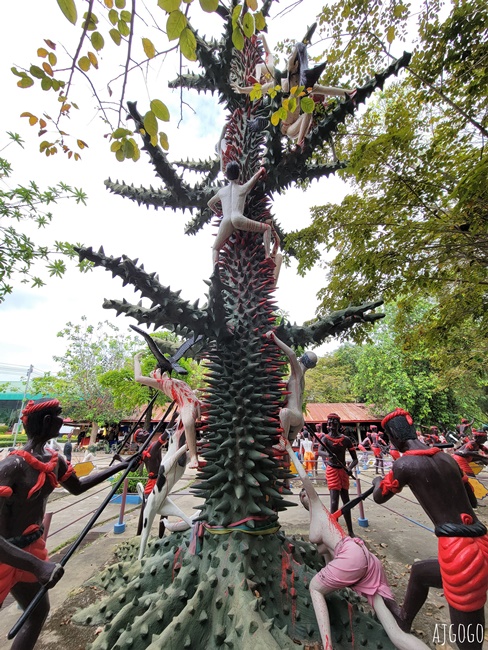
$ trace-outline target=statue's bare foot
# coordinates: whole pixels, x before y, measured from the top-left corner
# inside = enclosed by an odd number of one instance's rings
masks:
[[[198,457],[192,457],[189,462],[188,467],[190,469],[197,469],[199,465],[198,461]]]

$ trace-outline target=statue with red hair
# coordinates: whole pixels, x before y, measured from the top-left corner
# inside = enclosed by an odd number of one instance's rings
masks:
[[[43,522],[48,497],[59,483],[72,494],[81,494],[128,466],[128,461],[123,461],[93,475],[81,479],[77,478],[70,463],[55,451],[46,447],[48,441],[58,436],[63,422],[59,401],[54,399],[37,403],[30,401],[21,416],[28,439],[23,448],[12,451],[0,464],[0,607],[10,592],[24,610],[36,595],[41,586],[53,587],[62,577],[65,569],[49,560],[43,535]],[[20,631],[11,646],[12,650],[30,650],[34,648],[49,611],[49,597],[46,593]]]
[[[349,490],[349,478],[352,474],[352,469],[359,463],[353,440],[340,431],[340,417],[335,413],[329,413],[327,417],[327,432],[321,438],[323,449],[319,450],[319,454],[324,460],[326,467],[326,478],[330,493],[330,511],[334,514],[339,508],[339,497],[344,505],[350,501]],[[344,515],[349,537],[354,537],[351,513],[347,511]],[[351,458],[350,462],[346,464],[346,451],[348,451]]]
[[[409,487],[435,526],[435,534],[438,539],[438,557],[416,562],[412,566],[399,624],[406,631],[410,630],[413,620],[427,598],[430,586],[443,589],[449,608],[453,634],[460,650],[482,650],[484,634],[484,608],[488,586],[488,540],[487,529],[477,518],[473,508],[476,500],[465,476],[453,458],[436,447],[429,447],[418,439],[411,415],[402,409],[396,409],[384,418],[382,426],[395,446],[402,454],[386,478],[375,477],[373,497],[377,503],[385,503],[405,487]]]

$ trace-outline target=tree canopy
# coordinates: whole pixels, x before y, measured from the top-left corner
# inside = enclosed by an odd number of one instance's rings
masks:
[[[314,208],[312,225],[290,235],[287,243],[298,255],[302,273],[321,261],[320,244],[333,256],[331,262],[322,262],[328,271],[327,284],[320,293],[322,310],[363,299],[397,300],[407,310],[428,296],[432,301],[417,329],[417,339],[444,350],[442,369],[447,374],[479,374],[488,350],[487,286],[488,238],[488,204],[486,143],[488,119],[486,58],[488,54],[488,7],[480,0],[460,0],[450,4],[448,15],[438,2],[421,5],[415,18],[414,6],[385,1],[362,3],[353,0],[325,6],[322,15],[322,28],[329,55],[328,75],[364,75],[381,58],[398,49],[402,40],[413,35],[415,46],[410,65],[401,80],[385,88],[335,141],[338,157],[350,159],[349,165],[341,173],[352,189],[340,204],[327,204]]]
[[[479,424],[486,419],[487,401],[486,381],[474,374],[464,377],[450,375],[447,379],[439,370],[443,363],[442,353],[431,348],[414,334],[425,314],[431,307],[429,301],[418,302],[414,309],[399,308],[395,303],[386,306],[386,318],[377,324],[371,336],[371,341],[356,345],[347,343],[322,357],[315,368],[308,372],[305,398],[306,402],[331,402],[354,401],[367,403],[377,415],[383,415],[399,406],[410,411],[417,423],[425,425],[446,425],[453,429],[463,416],[476,417]]]

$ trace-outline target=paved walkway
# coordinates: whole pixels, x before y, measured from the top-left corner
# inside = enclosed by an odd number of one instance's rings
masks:
[[[365,516],[369,522],[369,528],[361,528],[356,524],[359,513],[355,511],[353,521],[356,533],[365,539],[370,547],[375,548],[380,555],[386,554],[409,566],[414,559],[424,559],[436,555],[437,544],[434,536],[429,530],[431,524],[414,498],[408,490],[404,490],[401,495],[388,504],[388,508],[376,504],[369,498],[365,504]],[[127,529],[121,534],[114,534],[114,526],[119,520],[120,505],[111,504],[106,507],[89,536],[90,543],[81,547],[67,563],[65,576],[50,593],[52,611],[61,607],[70,593],[99,571],[101,566],[111,558],[115,547],[124,539],[133,537],[136,532],[140,506],[129,505],[126,510],[124,520]],[[47,544],[48,549],[54,560],[59,558],[58,551],[77,537],[111,489],[111,484],[107,481],[81,496],[75,497],[60,489],[55,490],[46,510],[52,515]],[[280,513],[280,523],[287,534],[308,534],[308,513],[300,505]],[[176,486],[176,492],[173,496],[181,509],[190,515],[200,502],[189,492],[189,483],[195,478],[196,470],[188,470]],[[0,650],[7,650],[11,645],[6,640],[6,635],[21,613],[14,602],[6,601],[0,615]],[[375,474],[371,469],[360,474],[362,491],[368,489]],[[96,461],[99,470],[109,465],[112,456],[98,453]],[[325,504],[329,504],[328,489],[320,481],[317,490]],[[288,499],[298,503],[298,495],[301,485],[297,479],[293,488],[294,494]],[[351,497],[355,496],[356,488],[351,485]],[[82,460],[75,456],[72,461]]]

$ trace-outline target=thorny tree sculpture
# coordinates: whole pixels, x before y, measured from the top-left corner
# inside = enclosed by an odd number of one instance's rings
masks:
[[[80,257],[102,266],[139,290],[142,297],[152,302],[151,308],[110,299],[105,305],[146,324],[170,329],[183,336],[202,335],[206,350],[207,386],[205,398],[205,467],[200,470],[194,492],[205,500],[193,534],[179,532],[150,544],[143,562],[136,562],[137,543],[127,543],[120,552],[120,563],[106,570],[99,580],[109,594],[100,608],[98,604],[76,616],[79,622],[106,626],[92,647],[97,649],[216,648],[292,649],[298,646],[313,646],[320,639],[306,585],[322,563],[311,544],[285,537],[279,530],[278,512],[290,506],[285,480],[289,474],[271,449],[279,437],[279,411],[285,400],[283,376],[287,366],[278,348],[263,335],[275,324],[273,258],[265,258],[261,234],[236,230],[223,247],[209,285],[208,303],[203,307],[187,302],[126,256],[114,258],[88,248],[80,250]],[[232,48],[230,15],[221,7],[224,29],[223,39],[218,43],[197,38],[201,74],[181,76],[173,83],[200,91],[217,91],[229,114],[225,132],[226,155],[241,166],[241,183],[247,181],[263,164],[268,176],[249,193],[244,216],[263,223],[270,219],[270,195],[300,179],[325,177],[344,165],[318,165],[310,159],[313,150],[325,141],[357,106],[409,61],[406,55],[358,89],[353,99],[337,102],[306,137],[303,148],[292,149],[268,118],[280,99],[253,101],[232,91],[231,81],[243,86],[264,55],[258,39],[247,39],[243,53]],[[213,216],[206,203],[224,183],[217,179],[221,161],[174,164],[143,135],[144,146],[165,189],[151,190],[106,181],[110,191],[152,207],[198,211],[186,230],[195,234]],[[386,648],[392,647],[379,625],[355,605],[356,597],[346,592],[329,600],[333,631],[333,647],[338,650],[355,647]],[[309,326],[281,325],[275,332],[280,339],[293,347],[315,344],[360,322],[370,322],[382,316],[370,311],[382,303],[368,303],[331,314]],[[203,172],[203,181],[193,187],[182,180],[176,166]],[[138,128],[143,122],[134,103],[128,108]]]

